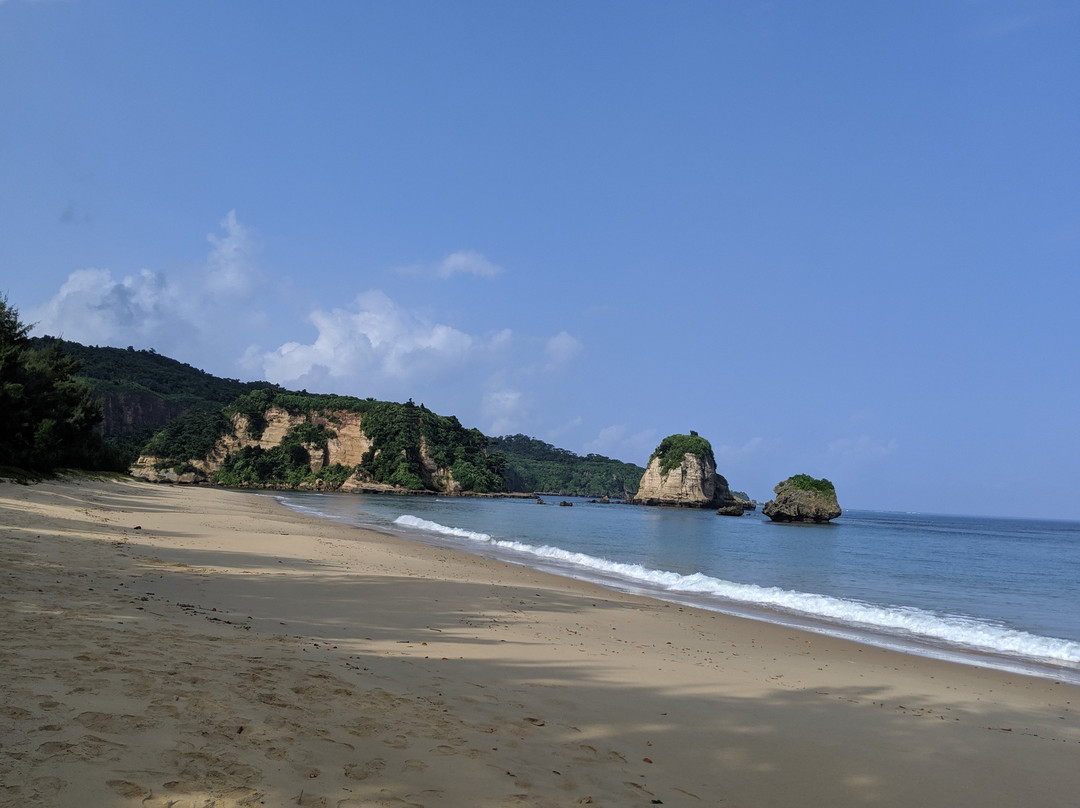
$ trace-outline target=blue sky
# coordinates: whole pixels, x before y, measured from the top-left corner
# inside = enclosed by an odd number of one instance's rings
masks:
[[[844,507],[1080,519],[1080,328],[1080,6],[1072,2],[323,2],[0,2],[0,289],[37,330],[90,344],[151,348],[216,374],[320,391],[420,402],[491,434],[525,433],[579,453],[595,452],[642,464],[664,435],[694,429],[711,441],[730,484],[764,501],[775,483],[797,472],[830,478]]]

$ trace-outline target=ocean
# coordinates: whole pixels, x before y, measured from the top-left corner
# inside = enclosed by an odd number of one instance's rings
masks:
[[[712,511],[592,503],[580,498],[549,497],[545,506],[531,499],[289,493],[274,494],[286,506],[297,511],[592,582],[614,589],[692,606],[806,629],[907,652],[1080,683],[1080,523],[850,510],[828,525],[779,525],[752,511],[741,517],[719,517]],[[563,498],[574,506],[558,507]]]

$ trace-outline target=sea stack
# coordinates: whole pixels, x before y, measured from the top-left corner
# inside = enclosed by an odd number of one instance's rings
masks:
[[[705,508],[717,508],[725,514],[741,515],[744,510],[731,493],[726,479],[717,473],[714,455],[710,443],[692,431],[689,435],[677,434],[666,437],[652,454],[635,496],[630,499],[631,504]]]
[[[827,479],[817,479],[805,474],[799,474],[782,481],[774,487],[775,498],[765,504],[761,512],[773,521],[795,523],[824,523],[841,515],[842,511],[838,503],[834,485]]]

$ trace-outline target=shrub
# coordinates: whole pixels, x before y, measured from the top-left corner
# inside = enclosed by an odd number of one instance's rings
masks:
[[[788,478],[782,485],[789,484],[798,489],[820,493],[828,496],[830,495],[835,497],[835,488],[832,482],[825,478],[817,479],[805,474],[799,474]]]
[[[685,455],[690,454],[705,460],[715,468],[715,459],[711,444],[705,439],[694,433],[689,435],[679,434],[671,435],[662,440],[659,445],[650,457],[650,462],[659,457],[661,461],[660,466],[660,475],[665,475],[682,463]]]

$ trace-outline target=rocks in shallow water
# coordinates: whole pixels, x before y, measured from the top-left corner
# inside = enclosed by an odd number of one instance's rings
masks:
[[[842,514],[833,484],[826,479],[816,479],[801,473],[783,481],[774,488],[775,498],[766,503],[762,510],[764,515],[777,522],[807,523],[825,523]]]
[[[724,516],[742,516],[747,508],[744,508],[742,504],[736,502],[735,504],[723,506],[717,509],[717,514]]]

